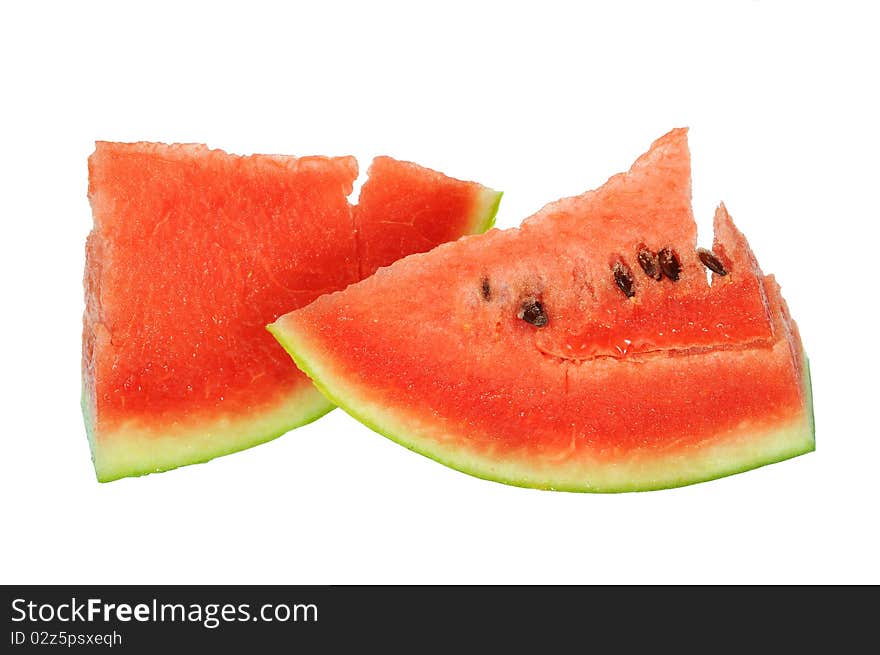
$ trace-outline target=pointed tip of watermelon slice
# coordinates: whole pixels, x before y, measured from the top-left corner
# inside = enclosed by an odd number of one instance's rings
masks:
[[[720,202],[716,209],[713,221],[714,236],[713,241],[713,250],[725,260],[728,266],[735,266],[743,270],[751,270],[759,278],[763,276],[762,272],[755,256],[745,236],[736,226],[724,203]]]
[[[542,230],[555,234],[566,233],[579,234],[588,229],[594,241],[607,244],[621,251],[630,251],[642,242],[657,251],[672,243],[678,244],[680,249],[693,250],[697,243],[697,228],[692,209],[691,159],[687,136],[689,128],[675,128],[654,141],[648,150],[639,155],[627,171],[614,174],[602,185],[576,196],[567,197],[547,204],[540,211],[523,221],[521,227]],[[625,216],[620,210],[626,208]]]
[[[630,171],[646,166],[651,166],[664,159],[669,159],[679,162],[683,161],[690,162],[690,154],[688,142],[689,127],[679,127],[671,130],[654,141],[646,152],[637,159],[631,167]]]
[[[652,144],[651,148],[652,150],[659,147],[668,142],[675,143],[683,143],[687,146],[687,139],[690,127],[684,126],[671,129],[665,134],[655,140]]]

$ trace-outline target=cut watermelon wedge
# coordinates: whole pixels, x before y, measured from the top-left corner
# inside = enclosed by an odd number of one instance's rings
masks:
[[[413,450],[473,475],[515,485],[562,490],[608,492],[659,489],[710,480],[814,450],[809,374],[798,331],[772,277],[763,275],[751,250],[722,205],[715,215],[715,242],[711,251],[699,250],[690,201],[690,162],[685,130],[675,130],[658,140],[626,173],[613,177],[600,189],[553,203],[515,229],[470,237],[400,261],[364,281],[284,316],[268,327],[328,398],[370,427]]]
[[[305,305],[323,293],[339,290],[394,259],[490,227],[501,194],[474,183],[455,180],[410,163],[380,157],[362,191],[363,202],[353,208],[347,200],[358,172],[354,158],[255,156],[241,157],[195,145],[99,143],[89,161],[89,194],[96,222],[87,242],[86,295],[83,341],[84,414],[97,476],[104,481],[200,462],[264,442],[327,413],[333,406],[297,370],[263,327],[285,311]],[[405,223],[403,214],[409,206],[422,209]]]

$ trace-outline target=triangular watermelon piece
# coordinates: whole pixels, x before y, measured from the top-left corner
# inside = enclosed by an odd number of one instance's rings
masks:
[[[717,213],[713,250],[699,250],[690,200],[690,163],[685,130],[674,130],[657,141],[626,173],[613,177],[600,189],[550,204],[516,229],[463,238],[424,254],[407,257],[364,281],[279,318],[269,329],[331,400],[380,433],[445,464],[480,477],[523,486],[581,491],[647,490],[688,484],[746,470],[814,449],[808,376],[799,337],[773,280],[763,276],[748,245],[722,206]]]
[[[478,184],[456,180],[411,163],[381,158],[362,190],[362,201],[354,208],[348,201],[358,169],[354,158],[259,156],[240,157],[196,145],[99,143],[89,161],[89,194],[96,224],[87,241],[86,298],[83,339],[83,407],[97,476],[103,481],[195,463],[261,443],[319,417],[333,407],[291,363],[263,326],[287,311],[307,304],[323,293],[340,290],[396,258],[490,227],[501,194]],[[400,225],[401,206],[421,208],[408,224]]]

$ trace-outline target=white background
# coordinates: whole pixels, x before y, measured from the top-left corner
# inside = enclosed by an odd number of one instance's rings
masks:
[[[639,5],[615,3],[429,3],[233,3],[23,3],[0,10],[0,139],[3,285],[0,457],[0,583],[436,583],[879,582],[877,508],[880,431],[873,417],[878,387],[878,167],[877,22],[864,4],[747,2]],[[269,444],[201,466],[103,485],[95,482],[79,409],[83,247],[92,220],[86,197],[86,161],[95,139],[197,141],[239,153],[356,154],[364,170],[371,155],[390,154],[505,190],[498,225],[510,228],[549,201],[593,187],[631,163],[658,136],[677,125],[691,126],[695,208],[706,244],[713,206],[723,198],[767,271],[777,273],[812,359],[818,452],[742,475],[672,491],[604,496],[540,492],[485,482],[445,468],[372,433],[339,411]]]

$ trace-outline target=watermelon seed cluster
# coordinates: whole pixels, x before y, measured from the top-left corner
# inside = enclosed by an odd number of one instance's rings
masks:
[[[540,328],[545,326],[549,323],[549,318],[542,303],[534,296],[529,296],[523,300],[517,313],[518,318],[536,327]],[[489,302],[492,298],[492,289],[488,277],[483,276],[480,282],[480,295],[484,301]]]
[[[664,248],[655,253],[642,243],[639,247],[637,254],[637,261],[647,277],[660,281],[664,276],[676,282],[681,276],[681,262],[677,253],[671,248]],[[616,285],[629,299],[635,296],[635,286],[632,271],[623,260],[619,259],[612,266],[612,275]],[[698,248],[696,252],[701,263],[714,273],[724,277],[729,273],[718,256],[713,252],[705,248]]]
[[[676,282],[681,276],[681,260],[673,248],[664,248],[655,253],[642,243],[637,251],[637,260],[645,275],[655,280],[661,280],[664,276]],[[522,302],[517,317],[538,328],[548,325],[549,319],[541,302],[532,296]],[[632,270],[621,258],[612,264],[612,275],[615,283],[628,299],[635,296],[635,282]],[[703,265],[714,273],[724,277],[728,272],[719,258],[710,250],[703,248],[697,248],[697,255]],[[491,300],[492,292],[488,277],[482,277],[480,289],[482,298],[486,301]]]

